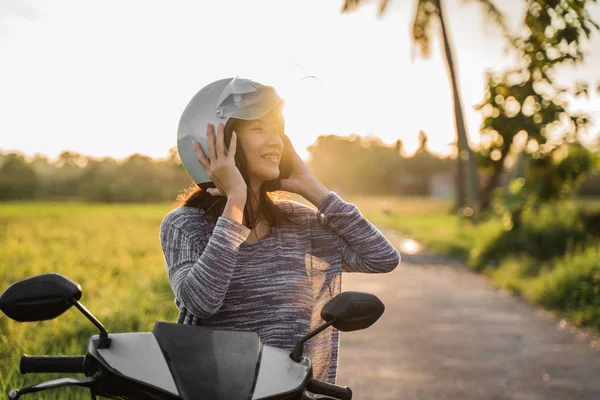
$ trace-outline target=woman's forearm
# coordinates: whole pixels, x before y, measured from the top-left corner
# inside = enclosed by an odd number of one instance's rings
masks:
[[[186,232],[181,220],[176,217],[166,217],[161,226],[161,241],[171,286],[177,298],[198,318],[208,318],[215,314],[221,308],[229,287],[230,280],[236,265],[237,253],[242,242],[248,237],[250,230],[241,224],[221,215],[212,231],[201,232],[202,240],[190,240],[190,233]]]
[[[327,225],[340,235],[342,248],[342,258],[345,271],[371,273],[391,272],[400,263],[400,254],[381,232],[362,215],[354,204],[344,202],[333,191],[323,199],[319,209],[322,213],[321,222]]]
[[[323,199],[330,191],[318,180],[313,178],[304,188],[300,194],[306,199],[312,203],[315,207],[319,207]]]
[[[228,218],[241,224],[243,224],[243,220],[244,210],[246,203],[247,197],[247,193],[237,192],[233,192],[228,195],[227,202],[222,215]]]

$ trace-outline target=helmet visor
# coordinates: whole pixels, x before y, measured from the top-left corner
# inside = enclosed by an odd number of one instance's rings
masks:
[[[282,101],[274,88],[244,79],[234,78],[229,83],[224,89],[217,103],[217,116],[224,118],[234,118],[246,120],[252,120],[260,118],[264,116]]]

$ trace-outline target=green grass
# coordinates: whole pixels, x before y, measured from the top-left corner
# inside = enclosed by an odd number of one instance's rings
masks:
[[[79,203],[0,203],[0,274],[2,278],[0,290],[4,290],[12,282],[45,272],[58,272],[81,284],[83,291],[82,303],[100,319],[110,332],[150,331],[156,320],[175,321],[177,312],[169,286],[159,239],[160,222],[172,206],[168,204],[150,205],[94,205]],[[85,354],[88,337],[97,332],[94,326],[73,308],[55,320],[36,323],[17,323],[4,316],[0,317],[0,391],[5,394],[11,388],[20,387],[59,375],[23,376],[18,372],[20,354]],[[90,399],[87,391],[77,388],[67,390],[61,389],[27,396],[33,399]]]
[[[526,257],[505,261],[497,269],[486,269],[486,273],[502,287],[520,295],[530,301],[555,311],[578,326],[587,326],[600,332],[600,240],[584,248],[570,252],[565,256],[556,258],[550,263],[541,264],[537,261]]]

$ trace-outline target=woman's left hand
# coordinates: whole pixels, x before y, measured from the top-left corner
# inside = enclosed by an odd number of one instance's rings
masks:
[[[289,141],[288,142],[293,152],[291,172],[288,178],[280,180],[281,186],[280,190],[296,193],[302,196],[318,207],[322,199],[329,191],[323,184],[316,179],[302,159],[298,155]]]

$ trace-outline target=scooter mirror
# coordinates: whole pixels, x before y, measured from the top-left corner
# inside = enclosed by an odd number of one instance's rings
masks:
[[[0,297],[0,310],[12,319],[20,322],[48,320],[57,317],[69,309],[73,304],[73,300],[79,300],[82,294],[80,285],[59,274],[53,273],[49,273],[28,278],[14,283],[5,290]]]
[[[325,321],[329,322],[333,320],[333,326],[341,331],[352,331],[366,329],[376,322],[383,313],[385,308],[384,304],[375,296],[369,293],[348,291],[341,293],[328,302],[322,309],[321,316]]]

